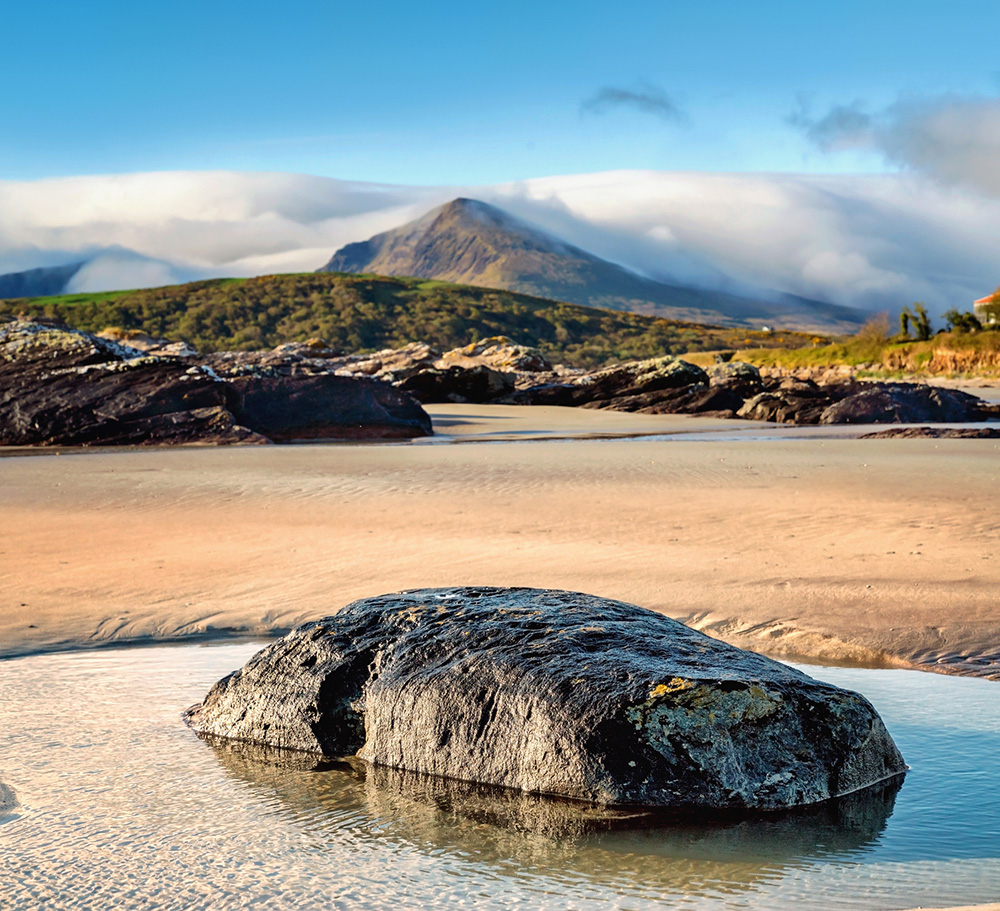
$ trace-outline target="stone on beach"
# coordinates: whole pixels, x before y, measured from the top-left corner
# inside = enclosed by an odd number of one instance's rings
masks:
[[[356,755],[370,763],[606,805],[725,811],[774,810],[811,804],[859,790],[905,771],[903,760],[873,707],[861,696],[818,681],[777,662],[714,640],[662,615],[624,603],[577,593],[542,589],[454,588],[404,592],[356,601],[332,617],[306,624],[259,652],[242,669],[218,682],[186,718],[199,733],[338,758]]]
[[[233,377],[226,380],[240,395],[234,408],[237,419],[276,442],[295,440],[370,439],[410,438],[432,434],[430,417],[412,397],[388,384],[365,378],[346,377],[330,374],[282,376],[260,373]]]

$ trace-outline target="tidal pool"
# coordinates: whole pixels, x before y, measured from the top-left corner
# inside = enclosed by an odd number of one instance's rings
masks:
[[[670,824],[652,818],[618,819],[588,808],[346,764],[316,769],[312,761],[269,763],[249,749],[200,741],[180,720],[180,711],[203,697],[212,682],[244,662],[260,644],[244,643],[207,646],[146,647],[36,656],[0,661],[0,782],[13,790],[18,804],[0,809],[0,908],[172,909],[177,908],[359,909],[473,907],[672,909],[889,909],[996,901],[1000,896],[1000,686],[994,682],[895,670],[804,667],[813,676],[862,692],[875,704],[911,767],[904,781],[804,814],[723,824]]]

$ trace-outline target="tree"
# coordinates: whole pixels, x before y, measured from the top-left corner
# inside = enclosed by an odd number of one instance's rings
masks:
[[[974,332],[982,329],[982,324],[975,314],[970,312],[959,312],[956,308],[951,308],[943,313],[943,318],[951,331],[964,332]]]
[[[908,307],[903,307],[900,313],[900,336],[905,339],[909,339],[910,323],[913,315]]]
[[[931,337],[932,331],[930,320],[926,307],[922,302],[916,302],[913,306],[913,312],[912,319],[915,333],[918,340],[925,341]]]
[[[864,342],[883,346],[889,341],[889,315],[886,311],[871,316],[857,332],[857,338]]]

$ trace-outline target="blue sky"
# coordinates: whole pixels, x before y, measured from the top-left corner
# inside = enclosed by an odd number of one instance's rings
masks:
[[[833,108],[877,113],[903,102],[939,97],[996,98],[1000,85],[994,39],[1000,32],[1000,3],[979,0],[812,3],[794,2],[588,2],[425,3],[241,2],[202,0],[142,4],[96,0],[3,0],[0,34],[0,124],[0,180],[175,169],[275,170],[406,184],[485,183],[622,168],[859,173],[890,169],[879,144],[810,142],[801,123],[818,122]]]

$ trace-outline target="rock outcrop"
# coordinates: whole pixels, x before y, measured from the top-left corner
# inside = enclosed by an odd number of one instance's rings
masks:
[[[261,439],[250,429],[238,424],[231,411],[237,395],[209,372],[180,360],[146,356],[137,350],[63,326],[21,321],[0,324],[0,445],[123,445],[139,443],[244,442]]]
[[[956,390],[916,383],[844,382],[821,385],[812,381],[787,377],[777,381],[765,379],[762,391],[748,399],[738,411],[736,416],[748,419],[801,424],[919,423],[924,422],[962,422],[984,420],[996,417],[995,409],[975,396]]]
[[[880,384],[859,384],[861,388],[853,387],[848,395],[826,408],[818,418],[820,424],[959,422],[985,417],[988,413],[980,407],[983,403],[976,397],[962,391],[927,385],[902,383]]]
[[[443,367],[456,366],[475,366],[484,365],[499,371],[511,373],[544,373],[553,372],[555,368],[546,356],[536,347],[517,344],[504,335],[487,338],[464,347],[451,350],[442,355],[438,365]]]
[[[919,427],[898,427],[862,435],[860,439],[970,439],[1000,439],[1000,426],[983,428],[965,428],[917,426]]]
[[[442,353],[429,346],[415,343],[402,348],[365,355],[342,356],[322,347],[322,343],[285,345],[269,352],[228,352],[205,356],[198,361],[225,376],[242,370],[269,368],[298,372],[372,376],[405,391],[423,403],[454,402],[564,406],[658,414],[694,414],[792,424],[936,422],[975,421],[1000,417],[1000,409],[965,393],[922,384],[855,381],[852,376],[833,370],[818,374],[822,382],[808,376],[759,369],[747,363],[726,360],[705,370],[678,357],[666,356],[589,371],[552,366],[539,350],[521,346],[504,337],[496,337]]]
[[[240,670],[219,681],[186,718],[198,733],[335,757],[357,756],[373,764],[601,804],[715,811],[773,810],[812,804],[864,788],[904,772],[903,760],[872,706],[859,695],[817,681],[794,669],[707,637],[669,618],[628,604],[570,592],[526,589],[456,588],[405,592],[357,601],[332,617],[306,624],[259,652]]]
[[[577,406],[632,411],[645,410],[681,396],[697,387],[708,387],[709,378],[704,370],[679,358],[663,357],[631,362],[580,375],[567,377],[549,377],[546,382],[538,383],[523,388],[511,399],[512,403]]]
[[[415,371],[395,382],[398,388],[410,394],[423,404],[448,402],[457,403],[490,403],[510,395],[514,390],[514,378],[511,374],[498,371],[484,365],[466,367],[455,365],[445,368],[432,367]]]
[[[240,365],[225,376],[191,356],[150,355],[110,339],[71,329],[58,322],[12,320],[0,323],[0,445],[122,445],[168,443],[265,443],[270,440],[404,438],[431,434],[430,418],[413,398],[383,383],[332,375],[313,376],[309,371]]]
[[[789,377],[778,380],[764,381],[762,390],[748,398],[735,414],[740,418],[779,423],[816,424],[826,409],[840,398],[849,394],[850,388],[844,384],[833,384],[822,386],[812,381]]]
[[[414,398],[388,384],[365,378],[355,378],[322,373],[314,375],[287,375],[257,372],[230,378],[227,383],[240,395],[233,412],[237,420],[276,442],[311,440],[360,439],[406,439],[432,434],[430,418]]]

